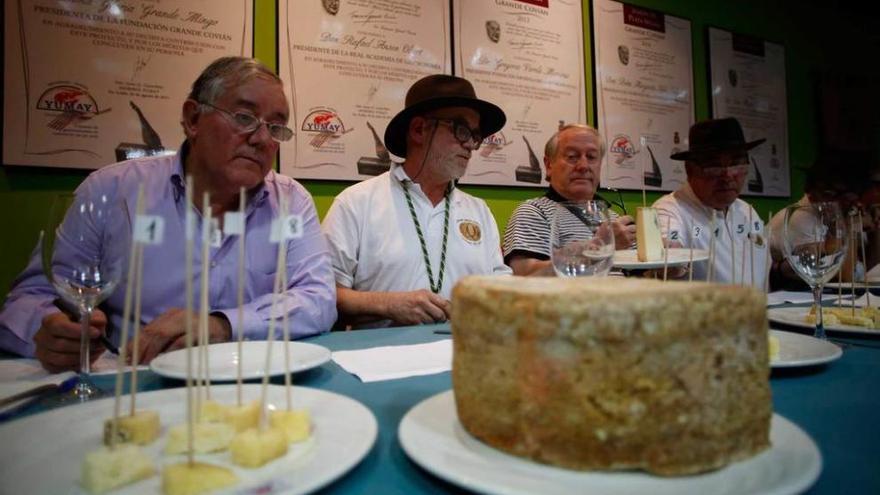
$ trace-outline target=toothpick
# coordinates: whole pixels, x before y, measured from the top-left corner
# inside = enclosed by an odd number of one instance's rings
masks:
[[[689,254],[689,262],[688,266],[689,276],[689,282],[693,282],[693,258],[694,246],[695,240],[693,234],[693,226],[692,224],[688,234],[689,236],[689,247],[690,245]]]
[[[204,368],[201,376],[206,400],[210,400],[211,396],[210,389],[210,370],[208,343],[209,284],[209,270],[211,235],[211,227],[212,209],[210,205],[210,194],[206,191],[203,195],[202,224],[201,238],[202,244],[201,273],[200,306],[199,322],[200,332],[199,344]]]
[[[753,211],[754,211],[751,207],[749,210],[749,221],[748,230],[746,238],[746,241],[748,241],[750,256],[750,286],[753,287],[755,286],[754,268],[754,243],[752,238],[753,220]],[[744,282],[744,275],[743,280]]]
[[[769,294],[769,289],[770,269],[772,264],[771,249],[770,250],[771,240],[770,236],[772,235],[769,227],[772,219],[773,214],[772,210],[768,212],[768,220],[765,226],[765,243],[766,247],[765,264],[765,270],[764,292]]]
[[[134,242],[135,270],[136,275],[134,281],[135,290],[134,301],[134,311],[133,322],[134,326],[133,339],[133,346],[131,360],[130,405],[130,415],[134,416],[136,409],[136,396],[138,375],[137,371],[139,356],[139,337],[141,325],[141,305],[143,262],[143,243],[139,242]],[[143,184],[138,186],[138,193],[136,207],[136,218],[144,214],[144,209]]]
[[[282,318],[282,326],[284,346],[285,362],[285,371],[284,375],[285,381],[286,400],[287,410],[290,411],[293,409],[292,404],[292,387],[290,353],[290,337],[288,316],[288,312],[284,311]],[[279,288],[279,292],[285,291],[287,282],[286,260],[281,267],[283,285]],[[286,244],[284,248],[286,252]]]
[[[731,257],[731,284],[736,284],[735,255],[735,242],[734,238],[735,234],[735,224],[728,230],[729,234]],[[731,210],[730,214],[731,216],[731,221],[735,223],[734,218],[734,214]],[[726,216],[725,215],[724,223],[726,228],[728,224]]]
[[[642,189],[641,187],[642,197],[643,207],[647,207],[646,191],[645,178],[645,174],[647,170],[647,164],[645,160],[643,160],[643,171],[641,183]]]
[[[194,465],[194,434],[195,414],[193,400],[193,360],[192,351],[193,317],[193,245],[195,233],[195,220],[193,210],[194,203],[192,194],[194,188],[192,176],[187,176],[186,180],[185,197],[185,294],[186,303],[185,324],[186,361],[187,365],[186,385],[187,393],[187,459],[190,466]]]
[[[709,259],[709,263],[707,271],[707,282],[712,282],[714,273],[715,251],[715,234],[716,216],[715,211],[716,210],[712,209],[712,217],[710,225],[710,238]]]
[[[855,279],[856,275],[856,268],[857,260],[855,240],[855,232],[853,219],[851,218],[849,222],[849,232],[851,248],[850,250],[851,258],[851,308],[852,316],[855,317],[855,304],[856,294],[855,289],[856,283]]]
[[[134,257],[135,245],[134,236],[132,235],[130,240],[130,244],[126,288],[125,292],[119,351],[117,358],[117,366],[114,397],[114,410],[113,419],[111,425],[110,448],[115,449],[118,433],[118,423],[120,415],[121,405],[121,399],[124,370],[126,366],[125,358],[128,342],[129,322],[130,322],[132,299],[132,288],[135,271],[135,255]]]
[[[239,235],[238,270],[237,305],[237,327],[239,331],[237,342],[238,359],[237,368],[237,402],[238,406],[242,406],[243,370],[243,359],[244,315],[243,311],[244,297],[244,277],[245,255],[245,214],[246,192],[245,187],[240,188],[239,212],[241,216],[242,224],[242,229]]]
[[[669,242],[669,238],[671,225],[671,216],[667,218],[667,230],[666,228],[667,236],[667,244],[664,248],[664,255],[663,278],[664,283],[667,281],[668,261],[669,245],[668,247]]]
[[[861,254],[864,265],[864,275],[863,279],[866,298],[866,308],[871,307],[870,301],[869,280],[868,282],[867,273],[868,269],[865,248],[865,240],[863,220],[861,209],[858,209],[858,217],[859,225],[858,234]]]
[[[286,262],[286,252],[282,225],[278,225],[279,230],[278,235],[278,241],[276,264],[276,269],[268,328],[266,357],[265,362],[265,371],[263,377],[261,389],[260,428],[265,429],[267,422],[267,414],[266,416],[268,379],[270,373],[272,344],[274,340],[275,326],[276,319],[275,314],[279,299],[279,293],[281,289],[282,269]],[[283,197],[279,197],[279,209],[280,215],[284,215],[287,210],[286,202]]]

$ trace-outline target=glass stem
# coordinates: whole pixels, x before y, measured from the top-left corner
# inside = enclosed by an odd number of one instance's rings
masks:
[[[90,317],[90,311],[82,311],[80,315],[81,327],[80,358],[80,370],[79,374],[80,378],[79,382],[82,383],[87,380],[90,373],[90,341],[89,337]]]
[[[823,340],[827,340],[827,338],[824,330],[823,317],[823,310],[821,302],[821,298],[823,289],[821,283],[812,289],[814,299],[814,303],[816,306],[816,325],[814,337]]]

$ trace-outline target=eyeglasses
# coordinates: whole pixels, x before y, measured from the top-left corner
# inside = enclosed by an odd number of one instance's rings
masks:
[[[474,150],[478,150],[484,138],[479,130],[472,129],[464,122],[452,119],[432,118],[426,118],[426,120],[431,120],[440,123],[448,124],[452,127],[453,135],[463,146],[471,142],[474,142]]]
[[[199,104],[207,106],[221,112],[238,131],[244,134],[249,134],[258,130],[261,125],[265,124],[271,137],[276,141],[281,142],[290,140],[294,134],[292,130],[284,125],[275,123],[271,123],[245,112],[233,112],[205,102],[199,102]]]

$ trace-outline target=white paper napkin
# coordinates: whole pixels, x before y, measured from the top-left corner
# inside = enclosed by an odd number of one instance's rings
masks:
[[[452,358],[452,343],[451,338],[439,341],[425,344],[377,347],[361,350],[332,352],[332,359],[345,370],[357,376],[364,382],[372,382],[439,373],[451,370]]]
[[[770,306],[788,303],[792,304],[809,303],[813,302],[813,296],[810,292],[790,291],[775,291],[767,295],[767,305]],[[822,301],[837,301],[837,294],[822,294]],[[845,295],[843,299],[849,299]]]

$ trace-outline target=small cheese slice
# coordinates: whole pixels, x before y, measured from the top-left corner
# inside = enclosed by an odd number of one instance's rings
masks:
[[[269,418],[271,426],[284,431],[287,437],[288,443],[293,443],[300,442],[307,439],[310,435],[311,427],[309,410],[301,409],[299,410],[280,410],[272,411]]]
[[[87,491],[93,494],[100,494],[125,485],[154,476],[156,469],[153,460],[135,444],[121,444],[114,448],[102,447],[87,454],[82,465],[80,483]]]
[[[195,462],[191,464],[185,461],[184,462],[165,466],[162,472],[162,491],[164,495],[194,495],[207,492],[234,485],[239,481],[231,469],[206,463]]]
[[[639,262],[655,261],[659,261],[663,259],[663,249],[662,238],[656,208],[640,207],[637,210],[637,254]]]
[[[288,450],[287,434],[281,429],[272,427],[264,429],[252,428],[237,434],[230,444],[229,448],[233,464],[250,468],[260,467],[270,461],[286,454]]]
[[[151,410],[141,410],[130,416],[118,417],[116,436],[117,443],[133,443],[139,445],[146,445],[157,439],[160,433],[160,422],[158,412]],[[110,445],[113,425],[113,418],[104,421],[104,435],[103,440],[105,445]]]

